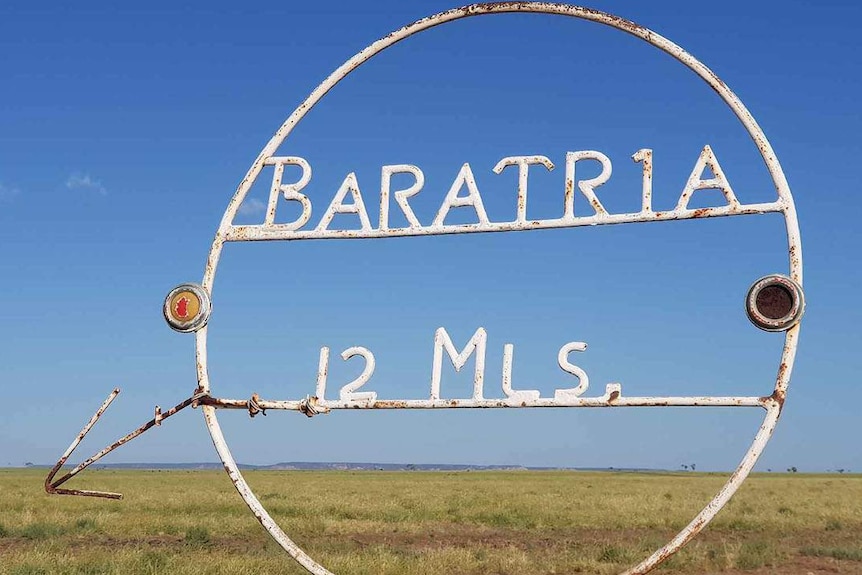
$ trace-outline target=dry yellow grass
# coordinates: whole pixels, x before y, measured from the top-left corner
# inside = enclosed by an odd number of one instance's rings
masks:
[[[264,504],[285,529],[305,550],[337,574],[489,574],[616,573],[649,554],[685,525],[725,481],[720,475],[686,473],[652,474],[573,472],[247,472],[247,477]],[[41,490],[44,470],[0,470],[0,575],[51,574],[103,574],[304,573],[266,534],[243,504],[224,473],[207,471],[94,471],[79,480],[88,487],[123,492],[127,497],[120,502],[86,498],[49,496]],[[707,530],[660,570],[669,573],[862,573],[862,476],[824,476],[771,474],[754,476]]]

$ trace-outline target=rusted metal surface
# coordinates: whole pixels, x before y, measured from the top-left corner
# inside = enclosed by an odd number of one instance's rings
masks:
[[[330,359],[330,348],[322,347],[314,394],[299,400],[264,399],[255,393],[247,400],[215,397],[208,370],[206,318],[193,325],[180,325],[182,331],[195,331],[197,387],[193,396],[164,413],[156,406],[154,419],[89,458],[56,481],[52,479],[119,391],[113,392],[50,472],[45,488],[50,492],[119,498],[119,494],[62,490],[57,487],[114,449],[189,405],[200,406],[214,445],[234,486],[260,523],[289,555],[311,573],[322,575],[331,573],[297,546],[273,520],[241,475],[217,420],[217,409],[243,409],[252,417],[270,410],[296,411],[310,417],[339,410],[505,408],[734,407],[758,407],[765,410],[764,420],[737,468],[718,493],[688,525],[657,551],[624,573],[634,575],[650,571],[696,536],[729,500],[749,474],[772,435],[783,408],[795,358],[804,301],[802,290],[802,252],[795,206],[786,178],[767,138],[741,101],[713,72],[673,42],[630,21],[606,13],[577,6],[539,2],[475,4],[443,12],[408,25],[371,44],[340,66],[292,113],[261,152],[238,187],[225,212],[206,260],[200,298],[208,307],[222,250],[227,242],[281,240],[377,238],[531,230],[777,213],[784,217],[789,257],[789,276],[771,275],[756,282],[746,298],[746,312],[758,328],[784,332],[784,343],[772,393],[768,396],[696,396],[664,397],[623,395],[622,383],[606,383],[603,393],[588,397],[589,377],[570,357],[586,350],[586,342],[568,342],[559,349],[558,367],[578,380],[572,387],[555,390],[553,397],[541,397],[539,390],[515,389],[512,376],[514,346],[506,343],[503,354],[502,398],[485,398],[485,357],[488,336],[481,326],[460,351],[442,327],[434,333],[431,384],[425,399],[380,399],[373,390],[363,389],[374,373],[375,359],[370,349],[356,345],[340,353],[344,361],[357,356],[366,363],[361,375],[338,390],[337,399],[326,399]],[[564,151],[560,192],[564,208],[560,218],[529,220],[527,214],[530,170],[554,171],[555,165],[550,156],[506,156],[489,168],[495,173],[518,168],[515,221],[491,221],[485,212],[470,164],[464,163],[433,220],[422,223],[413,211],[409,201],[424,188],[424,174],[419,166],[404,164],[382,166],[379,200],[367,205],[379,206],[378,214],[369,214],[354,173],[348,174],[326,209],[312,210],[311,199],[301,192],[313,177],[312,164],[300,156],[276,156],[277,150],[305,115],[338,83],[372,57],[400,41],[424,30],[463,18],[511,12],[547,13],[578,18],[621,30],[671,55],[708,84],[724,100],[753,140],[771,176],[778,197],[772,202],[742,204],[729,184],[710,145],[704,145],[673,210],[655,211],[652,206],[653,153],[648,147],[635,151],[631,160],[642,165],[641,210],[635,213],[609,213],[594,191],[612,177],[611,159],[596,150]],[[268,165],[273,172],[267,209],[260,224],[234,225],[234,219],[253,184]],[[474,358],[473,391],[469,398],[446,398],[439,375],[445,355],[458,371]],[[690,210],[691,195],[708,188],[721,190],[725,205]],[[446,224],[450,208],[469,207],[475,211],[477,224]],[[175,308],[178,289],[190,289],[188,283],[170,293],[165,305],[165,319],[185,320],[184,308]],[[298,202],[301,214],[292,222],[277,223],[276,213],[285,202]],[[579,161],[599,162],[601,174],[588,180],[575,177]],[[359,229],[329,229],[336,214],[352,214],[359,221]],[[410,174],[414,182],[405,189],[390,189],[394,174]],[[395,228],[389,226],[391,209],[399,210],[409,225]],[[285,166],[297,166],[302,174],[295,182],[284,182]],[[323,213],[319,221],[311,224],[311,213]],[[577,201],[589,206],[585,215],[580,212]]]
[[[53,494],[80,495],[92,496],[116,499],[120,499],[123,495],[115,493],[100,492],[79,490],[61,489],[56,488],[64,481],[54,481],[54,478],[83,439],[110,405],[120,392],[120,388],[115,388],[82,429],[50,471],[46,479],[44,484],[46,492]]]
[[[297,411],[308,415],[310,399],[319,413],[335,410],[376,409],[427,409],[476,408],[486,409],[503,408],[616,407],[756,407],[767,408],[772,397],[739,396],[643,397],[622,397],[619,385],[609,384],[604,395],[590,398],[575,397],[570,399],[544,398],[522,399],[518,397],[501,399],[379,399],[355,400],[323,400],[315,396],[301,400],[265,400],[260,398],[255,402],[258,410],[280,410]],[[200,404],[227,409],[249,409],[249,400],[206,397],[200,399]]]
[[[752,285],[746,297],[746,312],[751,322],[760,329],[775,332],[788,330],[800,321],[804,312],[805,303],[804,296],[801,286],[789,278],[781,275],[774,274],[760,279]]]
[[[656,222],[743,215],[757,215],[774,212],[785,213],[785,205],[780,201],[776,202],[665,211],[611,214],[604,211],[588,216],[555,219],[506,222],[488,222],[472,224],[433,225],[421,227],[398,228],[338,229],[291,230],[281,224],[265,225],[243,225],[231,226],[225,231],[224,242],[319,239],[356,239],[440,235],[471,233],[506,232],[645,222]]]
[[[91,496],[113,499],[121,499],[123,494],[97,491],[58,488],[64,483],[109,453],[139,436],[154,426],[160,426],[162,421],[174,415],[183,409],[191,405],[197,405],[204,394],[194,395],[165,412],[156,405],[154,418],[139,427],[88,458],[58,479],[54,478],[83,439],[121,391],[116,387],[71,444],[49,473],[45,481],[45,490],[51,494]]]
[[[317,87],[283,124],[252,165],[227,208],[206,262],[202,284],[211,294],[223,245],[228,241],[287,240],[336,238],[364,238],[522,230],[758,214],[776,212],[784,215],[789,251],[789,277],[802,286],[801,244],[793,198],[780,165],[765,135],[740,100],[711,70],[674,43],[637,24],[603,12],[570,5],[528,2],[472,5],[444,12],[411,24],[375,42],[342,65]],[[388,228],[389,196],[382,198],[377,228],[371,226],[369,216],[360,217],[360,230],[329,230],[326,217],[314,228],[304,229],[310,218],[310,203],[300,190],[312,178],[311,164],[297,157],[288,161],[302,166],[302,179],[283,188],[279,172],[273,183],[267,215],[261,225],[233,225],[233,220],[250,188],[266,165],[284,165],[287,160],[275,157],[276,151],[296,126],[324,95],[365,61],[403,39],[437,25],[467,17],[506,12],[536,12],[572,16],[616,28],[641,39],[673,56],[710,85],[733,111],[758,148],[776,187],[777,201],[751,205],[741,204],[723,177],[710,147],[705,147],[674,211],[652,211],[652,151],[636,151],[632,160],[643,164],[642,210],[634,214],[611,214],[580,185],[573,177],[564,178],[563,193],[566,208],[563,218],[532,222],[523,216],[527,200],[521,185],[527,168],[506,157],[495,168],[518,164],[519,172],[518,216],[514,222],[492,222],[483,217],[477,201],[472,201],[479,223],[467,225],[447,225],[439,216],[424,226],[409,209],[409,197],[419,191],[422,174],[417,166],[383,166],[382,173],[411,172],[417,184],[409,189],[394,193],[397,205],[410,224],[407,228]],[[569,401],[572,407],[608,407],[678,405],[748,405],[766,408],[765,420],[733,476],[697,517],[666,545],[626,573],[632,575],[651,570],[697,534],[711,520],[746,478],[773,432],[786,396],[800,328],[798,323],[785,331],[785,342],[772,396],[768,398],[625,398],[617,388],[612,397],[594,399],[579,397],[543,399],[524,391],[517,397],[504,377],[505,400],[488,400],[476,397],[460,400],[444,400],[433,396],[425,400],[326,400],[321,392],[315,395],[317,403],[329,409],[483,407],[539,406]],[[270,518],[237,469],[216,419],[216,407],[244,408],[245,403],[239,400],[221,400],[204,406],[204,414],[213,442],[242,498],[277,542],[307,570],[318,575],[330,572],[306,555]],[[723,206],[690,210],[687,205],[692,193],[703,183],[696,168],[710,166],[727,203]],[[207,369],[207,327],[195,333],[199,389],[212,390]],[[275,224],[279,192],[284,200],[301,202],[302,216],[290,224]],[[577,216],[570,208],[577,190],[586,196],[595,213]],[[261,401],[267,408],[302,410],[302,402]],[[533,157],[519,160],[524,166],[542,162],[550,171],[551,159]],[[361,210],[359,198],[354,198],[355,214]]]

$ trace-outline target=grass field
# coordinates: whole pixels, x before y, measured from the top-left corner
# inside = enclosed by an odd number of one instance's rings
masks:
[[[256,472],[247,472],[247,478],[272,515],[303,550],[338,574],[508,574],[617,573],[648,555],[684,526],[723,484],[724,476],[697,473],[491,472]],[[269,537],[247,509],[222,471],[90,471],[71,485],[125,493],[124,501],[48,495],[41,491],[45,470],[0,470],[0,575],[71,574],[305,574]],[[751,477],[732,501],[700,536],[657,571],[664,573],[701,573],[862,574],[862,476],[768,474]]]

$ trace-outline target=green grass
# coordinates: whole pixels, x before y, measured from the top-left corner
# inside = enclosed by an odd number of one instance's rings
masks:
[[[75,529],[82,531],[90,531],[96,529],[96,522],[93,518],[87,517],[83,517],[75,520]]]
[[[816,557],[828,557],[840,560],[862,562],[862,546],[858,546],[846,547],[806,547],[800,552],[804,555]]]
[[[184,540],[187,545],[201,547],[208,546],[211,542],[211,537],[209,531],[206,527],[194,526],[186,530]]]
[[[569,573],[614,574],[647,557],[687,524],[724,483],[725,476],[700,473],[488,472],[290,472],[247,472],[246,477],[271,514],[298,545],[336,574],[388,575],[542,575]],[[223,471],[93,471],[75,480],[82,487],[125,493],[124,501],[48,495],[42,490],[43,470],[0,470],[0,575],[35,574],[163,574],[181,575],[274,573],[299,575],[305,572],[273,542],[242,502]],[[862,573],[862,477],[847,475],[762,474],[753,476],[706,530],[659,570],[666,574],[742,572],[802,575],[812,572]]]
[[[23,538],[29,540],[44,540],[58,537],[67,531],[60,525],[49,522],[38,522],[25,525],[18,531],[18,535]]]

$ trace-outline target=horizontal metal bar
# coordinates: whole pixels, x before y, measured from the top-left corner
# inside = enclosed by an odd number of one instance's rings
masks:
[[[615,397],[606,395],[599,397],[561,399],[549,398],[528,399],[510,398],[488,399],[431,399],[407,400],[391,399],[355,400],[315,400],[315,407],[322,412],[334,410],[365,409],[369,410],[384,409],[394,409],[509,408],[623,407],[696,406],[727,407],[765,407],[770,397],[738,396],[714,397],[710,396],[674,397]],[[256,406],[264,410],[282,410],[307,411],[307,400],[266,400],[257,398],[255,402]],[[249,409],[249,400],[204,397],[200,399],[200,404],[229,409]]]
[[[783,200],[774,202],[734,206],[730,205],[695,209],[615,214],[600,214],[570,218],[539,220],[449,225],[432,225],[417,227],[383,229],[323,230],[294,230],[286,225],[248,225],[230,226],[225,233],[225,241],[254,241],[320,239],[352,239],[417,236],[535,230],[659,221],[666,221],[782,212],[787,207]]]

